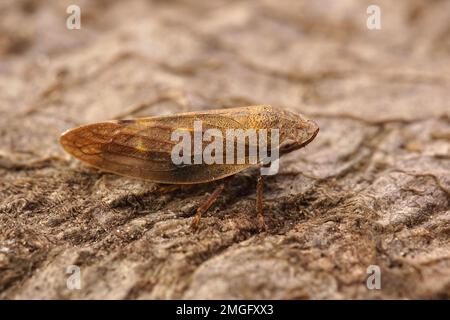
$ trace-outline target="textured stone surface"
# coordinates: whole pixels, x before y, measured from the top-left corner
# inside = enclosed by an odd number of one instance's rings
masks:
[[[0,3],[0,282],[0,298],[129,298],[314,298],[450,298],[450,1],[376,1],[382,9],[382,30],[371,31],[366,28],[366,7],[374,1],[162,1],[78,1],[82,11],[82,30],[65,29],[66,6],[72,2],[6,1]],[[270,104],[301,112],[317,121],[321,130],[316,140],[305,148],[282,158],[280,174],[267,180],[265,192],[268,232],[258,233],[254,222],[256,172],[246,172],[235,177],[231,188],[205,216],[199,233],[191,234],[188,229],[192,212],[213,186],[203,185],[165,193],[156,192],[153,184],[98,172],[67,156],[58,145],[59,133],[76,125],[115,118],[145,116],[253,104]],[[78,264],[82,275],[82,290],[66,289],[66,267]],[[366,289],[367,266],[379,264],[382,274],[382,290]]]

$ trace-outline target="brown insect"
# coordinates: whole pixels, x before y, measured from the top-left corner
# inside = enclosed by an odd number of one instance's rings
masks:
[[[237,108],[184,113],[166,116],[110,121],[86,125],[72,129],[62,134],[60,141],[65,150],[77,158],[102,170],[124,176],[143,179],[162,184],[193,184],[206,183],[226,178],[250,167],[268,165],[261,158],[255,163],[250,160],[250,153],[246,151],[244,161],[238,161],[218,163],[195,163],[195,161],[179,164],[173,163],[172,152],[178,141],[173,141],[172,133],[176,131],[194,133],[195,123],[201,121],[203,134],[209,129],[215,129],[216,134],[221,132],[225,137],[228,129],[245,130],[252,129],[258,132],[274,132],[275,128],[279,134],[278,139],[279,143],[275,146],[271,135],[267,140],[271,147],[270,154],[276,151],[280,156],[303,147],[312,141],[319,131],[317,124],[297,114],[269,106],[250,106]],[[206,212],[217,199],[225,187],[222,182],[197,210],[191,224],[191,229],[196,229],[202,214]],[[264,230],[265,226],[263,214],[263,182],[261,174],[257,182],[256,208],[259,227]],[[247,151],[253,146],[249,139],[241,140],[245,145]],[[187,155],[193,160],[196,155],[195,147],[190,147],[193,155]],[[240,146],[233,143],[231,151],[235,151]],[[209,143],[202,140],[201,150]]]

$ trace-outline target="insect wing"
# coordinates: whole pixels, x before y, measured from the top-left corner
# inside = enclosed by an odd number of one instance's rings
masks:
[[[208,129],[219,129],[225,138],[225,129],[244,129],[241,124],[230,117],[223,115],[203,113],[205,114],[187,114],[179,116],[173,116],[146,118],[131,120],[121,120],[88,125],[73,129],[62,135],[61,142],[66,151],[83,161],[102,170],[126,176],[144,179],[156,182],[165,183],[185,184],[206,182],[222,178],[236,173],[250,166],[247,162],[243,164],[194,164],[193,159],[195,155],[193,149],[190,164],[175,165],[171,158],[172,149],[178,143],[170,139],[175,130],[189,132],[193,137],[194,127],[194,121],[201,121],[202,127],[202,134]],[[202,141],[202,151],[207,142]]]

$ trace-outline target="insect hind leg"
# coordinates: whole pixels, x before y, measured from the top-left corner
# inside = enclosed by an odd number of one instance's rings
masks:
[[[225,186],[224,183],[220,184],[202,205],[198,207],[194,216],[191,223],[190,228],[192,231],[196,231],[198,228],[201,218],[202,214],[206,212],[216,201],[224,189]]]

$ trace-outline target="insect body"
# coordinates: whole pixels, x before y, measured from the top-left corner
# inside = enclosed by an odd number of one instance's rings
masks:
[[[112,121],[91,124],[72,129],[61,135],[60,142],[64,149],[77,158],[99,169],[125,176],[143,179],[163,184],[192,184],[209,182],[225,178],[255,165],[268,165],[264,158],[259,158],[255,161],[251,161],[251,150],[262,151],[261,144],[254,146],[260,142],[261,133],[268,133],[265,138],[270,146],[270,154],[282,155],[305,146],[314,139],[320,129],[316,124],[300,115],[268,106],[251,106],[246,107],[177,114],[175,115]],[[251,141],[250,136],[229,144],[215,141],[220,137],[228,137],[229,130],[242,133],[250,130],[259,136]],[[201,140],[199,146],[194,143],[183,144],[185,148],[180,148],[180,142],[173,139],[176,131],[176,137],[194,137],[198,134],[203,137],[209,135],[209,141]],[[223,188],[219,187],[205,204],[200,207],[194,220],[193,226],[198,223],[201,213],[206,211],[218,196]],[[210,140],[214,140],[215,146],[212,155],[215,161],[201,161]],[[258,181],[257,199],[261,202],[257,204],[258,214],[263,225],[262,210],[262,179]],[[218,151],[233,151],[232,161],[225,161],[226,155],[221,156]],[[176,157],[188,160],[181,163],[174,162],[174,149]],[[239,159],[238,149],[241,145],[247,151],[239,155],[244,159]],[[276,144],[270,132],[277,132]]]

